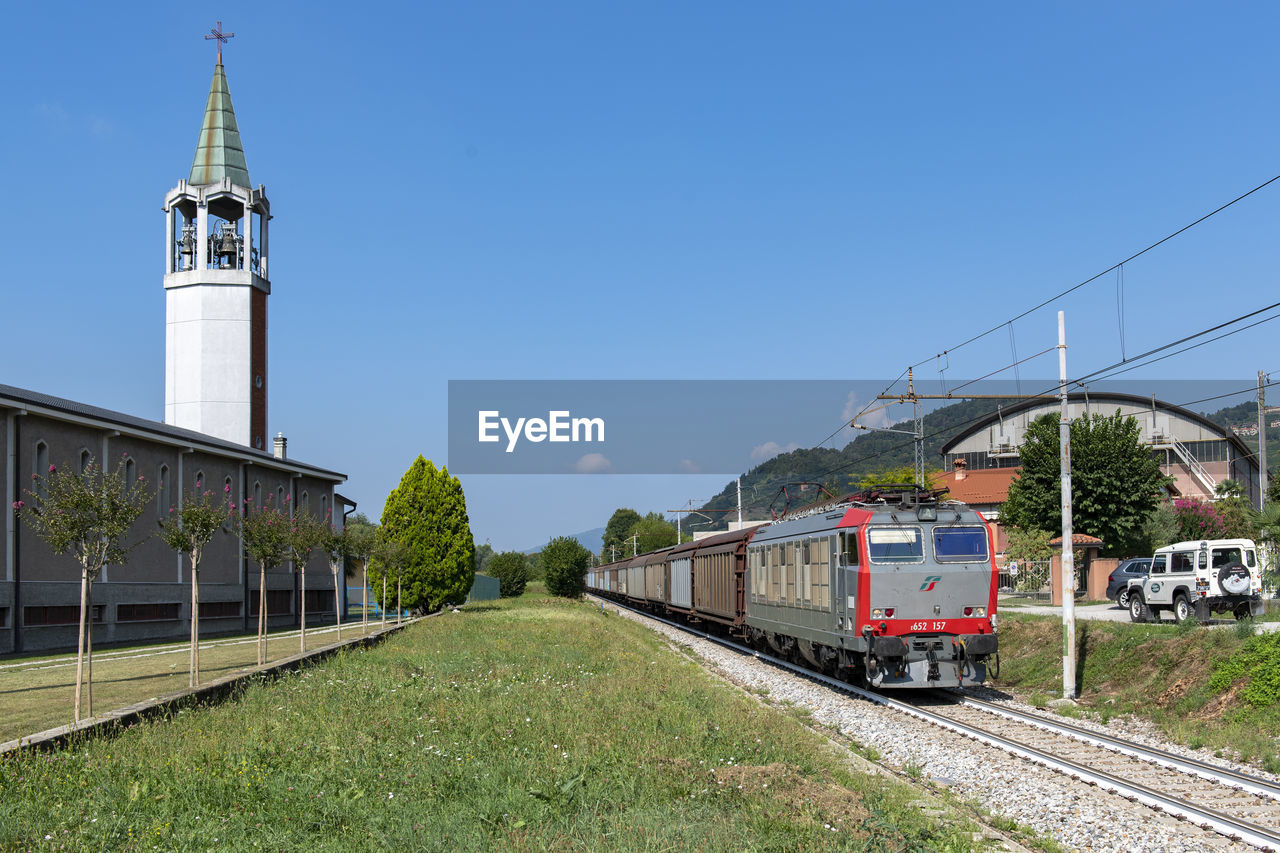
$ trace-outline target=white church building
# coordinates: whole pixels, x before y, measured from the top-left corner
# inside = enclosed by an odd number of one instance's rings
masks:
[[[34,474],[47,472],[50,465],[80,469],[92,458],[109,470],[125,458],[130,477],[144,476],[158,492],[129,537],[141,542],[124,565],[106,567],[93,589],[94,642],[108,644],[188,636],[190,615],[188,562],[152,535],[162,519],[202,482],[203,488],[230,489],[238,506],[248,497],[258,506],[269,500],[322,516],[330,513],[337,527],[352,504],[334,492],[346,475],[288,458],[282,435],[268,443],[268,327],[270,206],[263,185],[252,186],[219,51],[191,172],[165,195],[165,421],[158,422],[0,384],[0,462],[7,506],[25,498]],[[4,512],[0,574],[0,654],[74,648],[79,614],[79,565],[71,555],[56,555],[12,512]],[[201,565],[200,625],[203,634],[247,632],[257,623],[259,574],[232,530],[215,536]],[[297,626],[300,609],[298,576],[288,564],[267,575],[267,612],[271,629]],[[316,555],[308,569],[306,610],[309,622],[333,621],[337,607],[326,555]]]

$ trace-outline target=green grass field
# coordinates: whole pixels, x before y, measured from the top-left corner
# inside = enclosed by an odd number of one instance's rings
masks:
[[[1251,622],[1211,628],[1189,623],[1160,625],[1082,620],[1077,623],[1077,683],[1081,707],[1105,718],[1124,712],[1151,720],[1172,739],[1196,748],[1206,747],[1224,754],[1235,754],[1280,773],[1280,634],[1253,635]],[[1040,705],[1062,694],[1062,628],[1057,617],[1006,614],[1001,624],[1001,673],[992,685]]]
[[[461,850],[978,850],[966,819],[941,820],[920,810],[917,790],[882,777],[857,774],[823,736],[716,679],[642,627],[592,606],[532,593],[520,599],[476,606],[419,622],[370,650],[346,652],[277,681],[252,683],[238,700],[215,707],[184,709],[170,718],[135,726],[110,739],[87,740],[52,753],[13,755],[0,762],[0,848],[82,849]]]
[[[0,659],[0,743],[71,723],[76,666],[75,653]],[[189,644],[167,643],[136,647],[103,649],[93,655],[93,708],[97,714],[185,689],[188,684]],[[202,684],[256,664],[256,635],[225,637],[201,642],[200,661]],[[273,633],[268,640],[268,661],[286,658],[301,652],[297,630]],[[337,641],[335,626],[308,627],[307,649],[316,649]],[[360,621],[342,625],[343,640],[364,635]],[[381,622],[369,621],[370,633],[381,628]]]

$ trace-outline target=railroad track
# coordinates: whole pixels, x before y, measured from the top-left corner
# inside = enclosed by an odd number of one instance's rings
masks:
[[[1263,849],[1280,851],[1280,785],[1258,777],[1185,757],[1057,720],[1013,709],[951,691],[939,691],[907,700],[867,690],[744,646],[736,642],[629,607],[630,611],[778,667],[846,694],[887,707],[957,733],[1227,836]]]

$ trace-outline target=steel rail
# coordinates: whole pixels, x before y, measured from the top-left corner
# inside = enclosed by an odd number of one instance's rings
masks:
[[[1004,707],[992,702],[946,691],[961,704],[1031,725],[1105,749],[1149,762],[1190,775],[1196,776],[1260,796],[1280,801],[1280,785],[1253,775],[1218,766],[1194,758],[1182,756],[1153,747],[1138,744],[1106,734],[1028,712]]]
[[[751,656],[802,677],[900,712],[999,749],[1068,776],[1091,784],[1224,835],[1267,850],[1280,851],[1280,833],[1233,817],[1222,812],[1182,800],[1141,784],[1075,762],[1009,738],[925,710],[912,704],[861,688],[734,642],[655,615],[611,599],[599,599],[745,655]]]

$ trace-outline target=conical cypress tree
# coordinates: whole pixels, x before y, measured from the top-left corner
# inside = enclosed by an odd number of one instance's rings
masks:
[[[460,481],[448,474],[447,469],[439,469],[420,455],[404,475],[399,485],[387,498],[381,519],[384,537],[405,545],[410,554],[402,573],[404,606],[410,609],[438,610],[444,605],[463,602],[474,580],[474,542],[469,526],[465,499]]]

